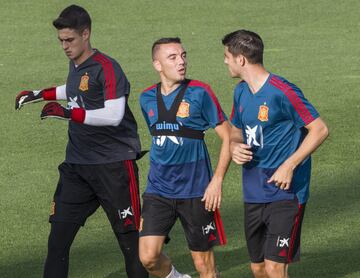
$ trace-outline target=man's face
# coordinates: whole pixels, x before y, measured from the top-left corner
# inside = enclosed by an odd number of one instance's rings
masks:
[[[85,29],[80,35],[76,30],[72,29],[67,28],[58,30],[58,38],[64,51],[68,58],[75,61],[79,59],[85,51],[88,44],[89,33],[88,29]]]
[[[239,60],[235,57],[234,57],[232,53],[230,53],[227,46],[225,46],[224,51],[224,62],[228,67],[229,72],[231,77],[241,77],[238,75],[240,75],[238,71],[239,71],[239,67],[240,65],[237,60]]]
[[[186,75],[186,70],[187,64],[186,57],[186,53],[181,44],[175,43],[171,43],[167,44],[161,44],[155,55],[154,59],[153,64],[155,68],[160,74],[169,81],[174,82],[178,82],[184,80]]]

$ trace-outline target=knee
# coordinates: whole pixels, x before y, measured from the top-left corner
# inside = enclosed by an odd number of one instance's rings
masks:
[[[139,255],[140,256],[140,260],[142,264],[144,267],[145,268],[150,271],[156,268],[157,265],[159,260],[159,254],[158,254],[151,252],[147,252],[141,251]]]
[[[67,257],[69,256],[70,246],[66,246],[63,244],[61,242],[49,239],[48,244],[48,255],[46,256],[53,258],[59,258],[63,260]]]
[[[202,274],[211,273],[215,273],[215,267],[213,263],[208,259],[203,257],[199,257],[197,258],[193,258],[194,265],[197,271],[198,272]]]
[[[265,265],[265,269],[266,273],[269,277],[285,277],[285,266],[287,266],[283,263],[279,263],[271,261],[266,261]]]
[[[253,273],[255,277],[265,277],[265,264],[263,263],[251,263],[251,267],[252,273]]]
[[[131,256],[133,253],[137,254],[138,250],[138,239],[139,241],[138,233],[136,232],[123,233],[115,232],[119,245],[123,252],[129,253]]]

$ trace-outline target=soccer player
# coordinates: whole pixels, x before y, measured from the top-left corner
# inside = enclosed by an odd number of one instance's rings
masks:
[[[238,30],[225,36],[222,41],[224,47],[225,63],[228,67],[231,77],[242,79],[235,89],[232,116],[231,145],[232,161],[243,166],[243,192],[245,204],[245,232],[248,250],[251,261],[251,268],[255,277],[284,278],[288,277],[287,271],[289,263],[299,260],[301,226],[305,207],[309,194],[311,160],[310,156],[322,143],[328,135],[328,129],[315,109],[304,96],[300,89],[285,79],[269,72],[263,67],[263,52],[264,46],[261,38],[254,32],[243,30]]]
[[[138,170],[135,161],[140,152],[140,143],[137,131],[137,125],[127,103],[130,91],[130,85],[120,66],[115,60],[95,49],[90,45],[91,19],[86,10],[76,5],[71,5],[63,10],[53,24],[57,30],[60,43],[66,55],[70,59],[68,79],[65,85],[37,91],[23,91],[16,96],[16,110],[26,104],[46,100],[66,100],[68,104],[66,108],[54,101],[47,103],[42,110],[40,119],[57,118],[69,121],[68,135],[69,139],[67,146],[65,160],[59,167],[60,178],[55,192],[50,216],[51,228],[48,243],[48,252],[44,270],[44,277],[48,278],[67,277],[70,247],[79,229],[90,215],[100,206],[104,209],[123,253],[128,277],[149,277],[140,261],[138,254],[138,231],[140,216],[140,207],[138,187]]]
[[[187,60],[185,51],[179,38],[163,38],[158,40],[153,44],[152,53],[153,66],[159,74],[161,82],[152,86],[144,91],[140,98],[140,103],[143,114],[152,136],[152,143],[150,153],[150,169],[147,181],[147,187],[143,197],[142,224],[140,230],[140,258],[143,264],[152,275],[163,278],[190,277],[177,272],[169,258],[161,252],[164,242],[168,240],[168,235],[178,217],[181,221],[196,270],[200,273],[200,277],[217,277],[214,256],[212,247],[217,244],[225,244],[226,240],[218,209],[221,202],[222,183],[230,160],[229,144],[230,126],[213,91],[210,86],[197,80],[186,79]],[[213,128],[222,141],[218,164],[213,176],[207,149],[204,140],[204,132],[209,128]]]

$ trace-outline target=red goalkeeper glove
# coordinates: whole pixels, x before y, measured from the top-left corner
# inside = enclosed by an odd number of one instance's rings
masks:
[[[72,120],[81,123],[83,123],[85,118],[85,110],[82,108],[74,108],[70,109],[63,106],[56,102],[49,102],[44,106],[40,115],[41,119],[52,118],[56,118],[66,120]]]
[[[15,109],[17,110],[21,109],[22,106],[26,104],[31,103],[37,102],[45,100],[56,100],[56,87],[51,87],[53,88],[49,88],[38,91],[23,91],[19,93],[16,97],[15,104]]]

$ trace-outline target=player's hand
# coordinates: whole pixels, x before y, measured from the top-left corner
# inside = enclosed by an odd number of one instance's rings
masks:
[[[290,189],[294,168],[292,165],[288,164],[285,162],[278,168],[267,182],[269,183],[273,183],[281,189],[286,190]]]
[[[252,160],[253,156],[252,158],[253,153],[250,151],[251,147],[249,145],[241,143],[231,143],[232,145],[232,150],[231,154],[232,156],[232,160],[236,163],[241,165],[246,163]]]
[[[210,182],[206,189],[203,197],[201,201],[205,202],[205,209],[209,211],[215,211],[218,207],[219,209],[221,204],[222,184],[222,179],[218,178],[214,176]]]
[[[43,108],[41,112],[41,116],[40,116],[42,120],[48,118],[56,118],[66,120],[70,120],[71,118],[71,109],[66,108],[56,102],[48,102]]]
[[[41,101],[43,100],[43,92],[42,90],[40,91],[23,91],[19,93],[16,97],[15,104],[15,109],[17,110],[21,109],[22,106],[26,104]]]

